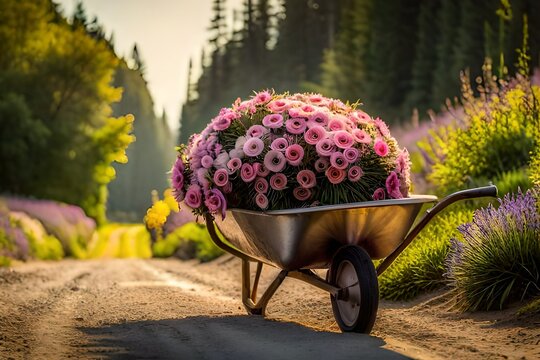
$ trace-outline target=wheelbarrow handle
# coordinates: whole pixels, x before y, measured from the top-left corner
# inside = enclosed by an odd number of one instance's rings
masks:
[[[497,187],[494,185],[464,190],[453,193],[447,196],[437,203],[431,208],[427,210],[425,214],[416,225],[412,228],[403,241],[389,256],[385,258],[381,264],[377,268],[377,275],[381,275],[401,253],[414,239],[425,226],[439,213],[451,204],[461,200],[478,198],[483,197],[496,197],[498,193]]]

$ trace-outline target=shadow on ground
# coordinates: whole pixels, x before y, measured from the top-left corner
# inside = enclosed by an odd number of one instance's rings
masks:
[[[85,349],[87,354],[106,359],[265,359],[405,359],[406,357],[393,351],[382,348],[384,341],[376,337],[360,334],[320,332],[292,323],[277,322],[255,317],[241,316],[219,317],[203,317],[179,319],[131,322],[95,328],[84,328],[78,329],[87,335],[88,344]]]

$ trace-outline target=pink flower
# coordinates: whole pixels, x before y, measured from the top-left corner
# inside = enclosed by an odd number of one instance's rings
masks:
[[[233,149],[229,152],[229,156],[231,159],[235,158],[242,159],[245,155],[242,149]]]
[[[259,193],[267,193],[269,185],[267,180],[265,178],[261,177],[257,177],[254,184],[255,191]]]
[[[329,181],[333,184],[338,184],[342,182],[345,178],[347,174],[344,170],[336,168],[337,167],[331,166],[326,170],[325,174]]]
[[[336,151],[337,152],[332,153],[330,157],[330,162],[331,166],[342,170],[347,168],[349,163],[348,162],[342,152]]]
[[[316,149],[317,153],[321,156],[330,156],[335,150],[335,146],[333,140],[329,139],[330,138],[326,138],[321,140],[316,144]]]
[[[228,182],[229,178],[227,170],[223,169],[218,169],[214,174],[213,178],[214,182],[216,185],[221,187],[225,186]]]
[[[336,131],[334,134],[333,140],[337,147],[344,149],[350,148],[354,143],[354,139],[347,131],[341,130],[340,131]]]
[[[363,175],[363,170],[358,166],[352,166],[348,171],[348,179],[352,182],[356,182],[360,180],[360,179]]]
[[[252,125],[247,131],[247,135],[250,137],[255,137],[259,138],[263,136],[265,134],[269,132],[269,130],[263,126],[261,125]]]
[[[282,173],[275,173],[277,174],[272,175],[270,179],[270,187],[275,190],[282,190],[286,188],[287,184],[288,181],[286,176]]]
[[[244,182],[250,182],[254,180],[256,176],[256,173],[253,168],[251,164],[247,163],[243,163],[241,167],[240,173],[241,177]]]
[[[255,201],[257,206],[263,210],[267,209],[269,204],[268,198],[262,193],[257,193],[257,194],[255,197]]]
[[[346,127],[344,122],[341,118],[335,117],[331,119],[330,119],[328,123],[328,127],[330,131],[334,131],[345,130]]]
[[[403,197],[400,190],[400,182],[396,172],[392,171],[386,180],[386,188],[387,192],[391,198],[393,198],[398,199]]]
[[[301,106],[302,115],[304,116],[308,116],[308,117],[316,111],[316,109],[312,106],[308,104]]]
[[[220,211],[223,219],[225,218],[226,214],[227,204],[225,199],[222,193],[217,189],[213,189],[208,191],[205,195],[206,199],[204,203],[212,214],[214,214]]]
[[[185,197],[185,194],[183,190],[179,188],[178,189],[174,188],[176,189],[173,189],[173,195],[176,201],[179,203],[183,201]]]
[[[407,150],[408,149],[403,149],[398,156],[396,160],[396,172],[404,174],[407,173],[410,169],[410,163],[409,154]]]
[[[390,135],[389,129],[383,120],[377,117],[374,121],[374,124],[375,126],[378,130],[381,135],[386,137]]]
[[[286,164],[286,159],[284,155],[279,151],[275,150],[271,150],[265,155],[264,160],[264,166],[269,170],[273,172],[278,172],[282,171]]]
[[[303,112],[301,108],[296,108],[290,108],[288,112],[288,113],[291,118],[302,117],[304,116]]]
[[[229,160],[227,164],[227,167],[231,173],[233,173],[239,169],[240,169],[242,165],[242,161],[238,158],[233,158]]]
[[[301,134],[305,131],[306,127],[306,123],[304,119],[302,118],[292,118],[286,121],[286,128],[289,133],[294,134]]]
[[[200,186],[195,184],[191,184],[186,193],[185,200],[186,205],[194,209],[198,208],[201,206],[202,202],[202,195]]]
[[[375,142],[374,147],[375,153],[380,156],[383,157],[387,155],[389,151],[389,150],[388,146],[384,140],[378,139]]]
[[[201,164],[204,168],[209,169],[213,164],[213,160],[214,160],[211,156],[207,155],[204,155],[201,160]]]
[[[179,158],[178,157],[172,170],[172,177],[171,179],[173,188],[177,189],[181,189],[183,188],[184,176],[183,172],[185,168],[183,163],[181,159]]]
[[[219,116],[212,121],[212,128],[216,131],[223,131],[229,128],[230,125],[232,121],[233,120],[227,117]]]
[[[269,91],[262,91],[258,93],[257,93],[254,99],[255,104],[259,105],[262,104],[266,103],[271,100],[272,97]]]
[[[283,116],[279,114],[269,114],[271,115],[267,115],[263,118],[262,123],[263,125],[269,128],[280,128],[283,124]]]
[[[309,101],[313,104],[319,104],[323,102],[324,101],[324,97],[322,95],[318,94],[313,94],[309,96]]]
[[[383,188],[379,188],[377,189],[376,189],[372,196],[373,200],[384,200],[386,196],[385,195],[385,191]]]
[[[293,190],[293,194],[295,198],[301,201],[303,201],[308,200],[311,196],[311,190],[301,187],[297,187]]]
[[[314,187],[316,184],[316,180],[315,173],[312,172],[314,171],[308,170],[303,170],[299,171],[296,178],[300,186],[307,189]]]
[[[264,164],[257,163],[253,163],[254,170],[256,171],[257,175],[257,176],[264,177],[265,177],[270,174],[270,172],[264,165]]]
[[[356,142],[361,143],[367,144],[371,143],[372,140],[370,136],[366,131],[359,129],[353,129],[352,131],[352,135]]]
[[[293,144],[288,147],[287,148],[285,152],[285,156],[289,164],[293,166],[297,166],[301,164],[304,154],[304,150],[301,145],[295,144]]]
[[[220,153],[213,162],[213,164],[214,168],[219,169],[226,169],[227,162],[230,160],[229,155],[225,152],[221,153]]]
[[[324,158],[320,158],[316,160],[314,166],[316,171],[319,172],[324,172],[327,170],[330,165],[328,159]]]
[[[320,140],[325,138],[326,136],[326,131],[323,127],[319,125],[315,125],[307,130],[304,135],[304,138],[307,144],[316,145]]]
[[[371,117],[366,113],[360,110],[356,110],[355,114],[358,119],[358,123],[361,124],[367,124],[372,121]]]
[[[270,101],[267,105],[268,109],[275,113],[280,113],[287,110],[291,105],[292,104],[288,101],[283,99],[275,99],[277,100]]]
[[[248,139],[246,136],[241,136],[237,138],[235,142],[235,149],[242,149],[244,145]]]
[[[329,118],[328,114],[322,111],[318,111],[313,113],[308,117],[308,124],[307,122],[308,127],[312,127],[316,125],[323,126],[327,125],[329,120]]]
[[[271,143],[270,148],[273,150],[281,151],[284,152],[289,145],[287,139],[283,138],[277,138]]]
[[[343,152],[343,154],[348,163],[353,163],[358,159],[359,153],[357,149],[352,147],[351,148],[345,149]]]
[[[210,182],[208,178],[208,170],[203,168],[200,168],[196,170],[195,175],[197,182],[202,186],[204,190],[208,189],[210,186]]]
[[[245,143],[243,147],[243,151],[247,156],[254,157],[260,155],[264,148],[264,141],[257,137],[253,137],[248,139]]]

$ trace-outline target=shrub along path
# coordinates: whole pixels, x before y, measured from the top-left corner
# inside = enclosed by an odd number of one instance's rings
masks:
[[[225,359],[252,358],[263,359],[288,358],[303,359],[332,358],[385,358],[403,358],[402,355],[428,359],[447,358],[540,358],[540,316],[516,319],[513,310],[475,314],[458,314],[446,311],[448,295],[441,293],[422,298],[413,303],[382,302],[373,335],[338,334],[327,293],[292,279],[287,279],[270,304],[268,310],[268,320],[246,316],[240,304],[240,265],[238,260],[225,256],[206,264],[173,260],[110,260],[35,262],[0,270],[0,358],[148,358]],[[271,278],[264,275],[262,286]]]

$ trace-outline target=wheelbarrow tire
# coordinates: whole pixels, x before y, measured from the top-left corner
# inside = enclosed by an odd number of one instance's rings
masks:
[[[336,321],[343,332],[348,332],[369,333],[374,325],[378,309],[379,295],[377,275],[373,264],[370,257],[364,249],[355,245],[348,245],[340,248],[334,256],[328,275],[330,283],[341,288],[346,288],[344,294],[336,296],[331,295],[331,300],[332,308]]]

